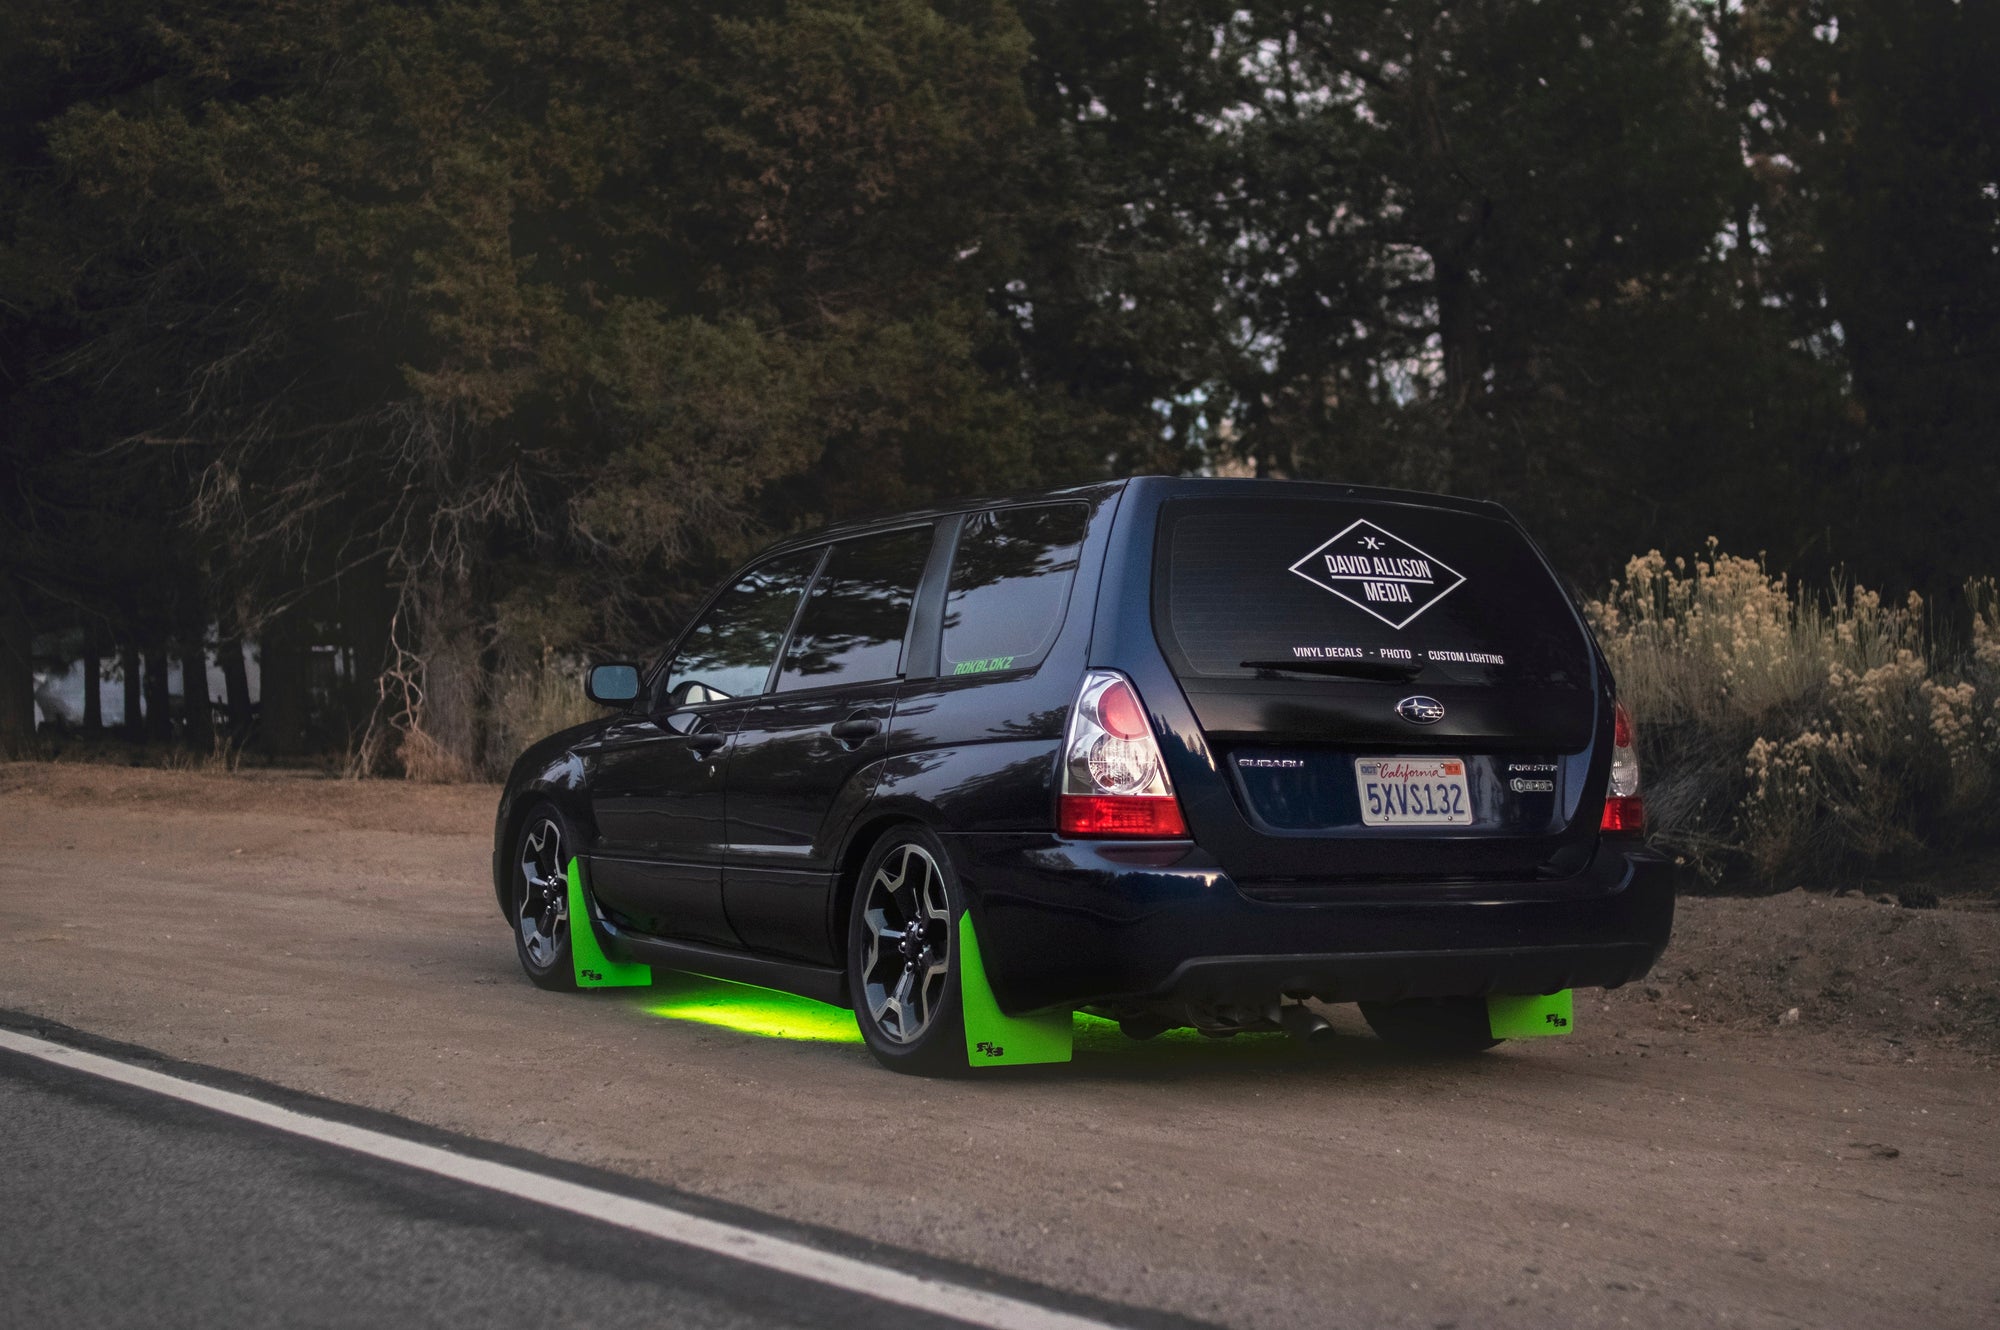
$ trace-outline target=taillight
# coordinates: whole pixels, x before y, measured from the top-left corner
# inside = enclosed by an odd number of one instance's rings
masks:
[[[1628,712],[1622,703],[1614,703],[1613,751],[1610,777],[1601,822],[1601,831],[1634,835],[1644,834],[1645,826],[1645,811],[1641,788],[1640,767],[1636,751],[1634,727]]]
[[[1070,718],[1064,744],[1062,779],[1058,799],[1058,826],[1063,835],[1085,837],[1179,838],[1188,833],[1143,706],[1133,686],[1118,673],[1092,670],[1086,674]]]

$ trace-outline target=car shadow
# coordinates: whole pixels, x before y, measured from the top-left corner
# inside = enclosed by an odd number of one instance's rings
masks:
[[[1368,1034],[1339,1032],[1309,1044],[1282,1034],[1242,1034],[1226,1040],[1151,1042],[1122,1049],[1079,1046],[1071,1064],[995,1069],[996,1073],[1020,1078],[1103,1084],[1174,1084],[1227,1082],[1307,1082],[1348,1087],[1401,1085],[1409,1088],[1500,1081],[1515,1084],[1538,1081],[1554,1070],[1549,1061],[1530,1050],[1506,1044],[1485,1052],[1467,1055],[1434,1055],[1396,1047]]]

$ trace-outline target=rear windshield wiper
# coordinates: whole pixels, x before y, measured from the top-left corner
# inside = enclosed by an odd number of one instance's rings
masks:
[[[1240,668],[1256,669],[1260,673],[1288,672],[1326,675],[1371,680],[1405,682],[1415,678],[1423,668],[1421,664],[1401,664],[1353,659],[1291,659],[1287,660],[1248,660],[1240,662]]]

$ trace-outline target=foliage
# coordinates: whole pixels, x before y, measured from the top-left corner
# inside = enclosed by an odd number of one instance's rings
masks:
[[[1574,5],[1286,7],[1269,27],[1263,104],[1243,132],[1247,178],[1240,269],[1248,322],[1266,339],[1236,377],[1238,443],[1263,473],[1337,477],[1497,497],[1519,510],[1569,568],[1603,567],[1622,554],[1651,494],[1665,492],[1694,513],[1741,507],[1733,483],[1748,456],[1773,471],[1810,444],[1810,416],[1825,394],[1825,377],[1785,345],[1785,331],[1741,301],[1715,243],[1741,172],[1726,108],[1712,93],[1696,9],[1672,0],[1597,0]]]
[[[1731,556],[1711,541],[1704,555],[1670,562],[1655,550],[1628,562],[1623,579],[1586,606],[1640,733],[1649,815],[1661,840],[1715,876],[1746,866],[1767,883],[1852,873],[1914,851],[1956,847],[2000,832],[2000,600],[1990,579],[1969,583],[1964,616],[1970,640],[1955,646],[1915,592],[1899,606],[1860,586],[1838,586],[1820,595],[1770,573],[1762,562]]]
[[[1226,469],[1454,489],[1515,506],[1571,576],[1593,581],[1636,542],[1684,549],[1709,530],[1796,567],[1844,562],[1878,584],[1934,590],[2000,564],[2000,531],[1981,511],[2000,478],[1989,422],[2000,414],[2000,129],[1987,83],[2000,55],[1997,11],[1940,0],[1584,0],[1574,5],[1165,0],[499,0],[184,0],[67,6],[28,0],[0,12],[0,645],[66,633],[157,658],[260,641],[268,696],[260,743],[281,754],[359,742],[360,768],[480,772],[511,739],[506,680],[547,654],[650,649],[723,570],[773,533],[946,497],[1154,470]],[[297,704],[311,648],[334,643],[359,663],[373,715]],[[29,652],[0,650],[0,747],[19,735]]]

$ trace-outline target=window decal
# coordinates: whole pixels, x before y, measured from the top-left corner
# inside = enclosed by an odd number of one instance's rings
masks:
[[[1463,575],[1406,541],[1367,520],[1358,520],[1293,564],[1290,571],[1337,596],[1393,628],[1401,629],[1466,581]]]
[[[1012,655],[957,662],[953,669],[953,675],[962,675],[1009,669],[1015,659]]]

